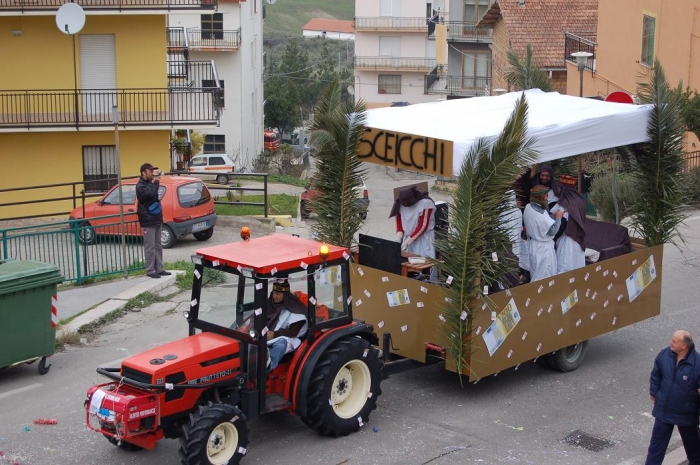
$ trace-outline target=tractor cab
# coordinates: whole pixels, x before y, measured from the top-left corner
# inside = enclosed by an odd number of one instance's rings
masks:
[[[200,249],[192,257],[195,267],[191,304],[186,314],[190,337],[206,331],[234,338],[240,343],[241,371],[248,376],[248,392],[256,394],[249,401],[257,404],[244,410],[263,413],[291,408],[293,401],[291,394],[293,366],[298,364],[302,355],[314,344],[315,340],[326,332],[353,323],[350,296],[348,253],[346,248],[331,246],[293,236],[277,234],[256,239]],[[291,294],[308,308],[305,316],[309,328],[301,338],[300,346],[289,351],[274,370],[268,370],[268,333],[275,328],[268,327],[271,315],[270,299],[273,283],[282,280],[289,282]],[[219,286],[206,286],[208,277],[213,273],[226,273],[226,283]]]

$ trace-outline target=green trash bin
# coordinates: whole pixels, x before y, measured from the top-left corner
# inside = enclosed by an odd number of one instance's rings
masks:
[[[39,373],[46,374],[50,367],[45,358],[54,353],[57,320],[52,307],[52,299],[57,293],[57,284],[64,281],[59,269],[56,265],[33,261],[0,261],[0,369],[22,363],[30,363],[40,358]]]

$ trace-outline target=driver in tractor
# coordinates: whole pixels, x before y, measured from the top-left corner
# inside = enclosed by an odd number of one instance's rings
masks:
[[[268,366],[268,372],[276,368],[282,358],[286,353],[290,353],[297,349],[301,343],[300,338],[304,337],[308,329],[307,308],[299,299],[290,292],[290,283],[286,280],[279,280],[274,282],[269,301],[267,326]]]

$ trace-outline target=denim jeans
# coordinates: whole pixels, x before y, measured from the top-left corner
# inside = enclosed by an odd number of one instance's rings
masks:
[[[269,356],[270,354],[270,364],[267,371],[271,371],[278,366],[279,362],[286,353],[287,343],[286,339],[280,338],[275,341],[271,346],[268,346]]]

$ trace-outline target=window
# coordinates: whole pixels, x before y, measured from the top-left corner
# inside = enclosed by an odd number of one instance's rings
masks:
[[[464,22],[471,23],[475,23],[479,21],[484,15],[488,11],[489,5],[489,0],[465,0],[464,7]]]
[[[200,167],[207,166],[207,157],[201,156],[203,157],[195,157],[190,161],[190,165],[194,167]]]
[[[136,200],[136,196],[135,185],[122,185],[122,193],[123,203],[131,205],[135,204]],[[116,188],[107,195],[103,200],[103,204],[119,204],[119,190],[120,189]]]
[[[209,14],[201,15],[201,39],[210,39],[223,40],[223,13],[215,13],[213,14]]]
[[[490,57],[488,52],[468,52],[463,55],[463,65],[462,88],[468,90],[476,92],[483,90],[489,85],[490,77]]]
[[[225,88],[224,80],[219,79],[219,83],[220,89],[219,94],[219,98],[216,103],[221,108],[225,108],[224,88]],[[214,80],[202,80],[202,88],[216,88],[216,84]]]
[[[223,157],[210,157],[209,160],[209,166],[219,166],[226,165],[226,162],[225,162]]]
[[[642,44],[641,57],[641,63],[649,66],[653,66],[654,54],[655,22],[655,18],[650,16],[644,15],[643,18]]]
[[[379,56],[401,57],[401,36],[379,36]]]
[[[181,206],[185,208],[206,204],[210,200],[211,196],[205,185],[201,181],[199,182],[188,183],[178,187],[177,190],[178,201]]]
[[[378,94],[401,94],[401,75],[381,75],[381,73],[378,77]]]
[[[205,141],[203,149],[203,153],[225,153],[225,135],[207,134],[205,137]]]
[[[86,192],[105,192],[117,184],[117,159],[115,146],[83,146],[83,175],[84,187]]]

